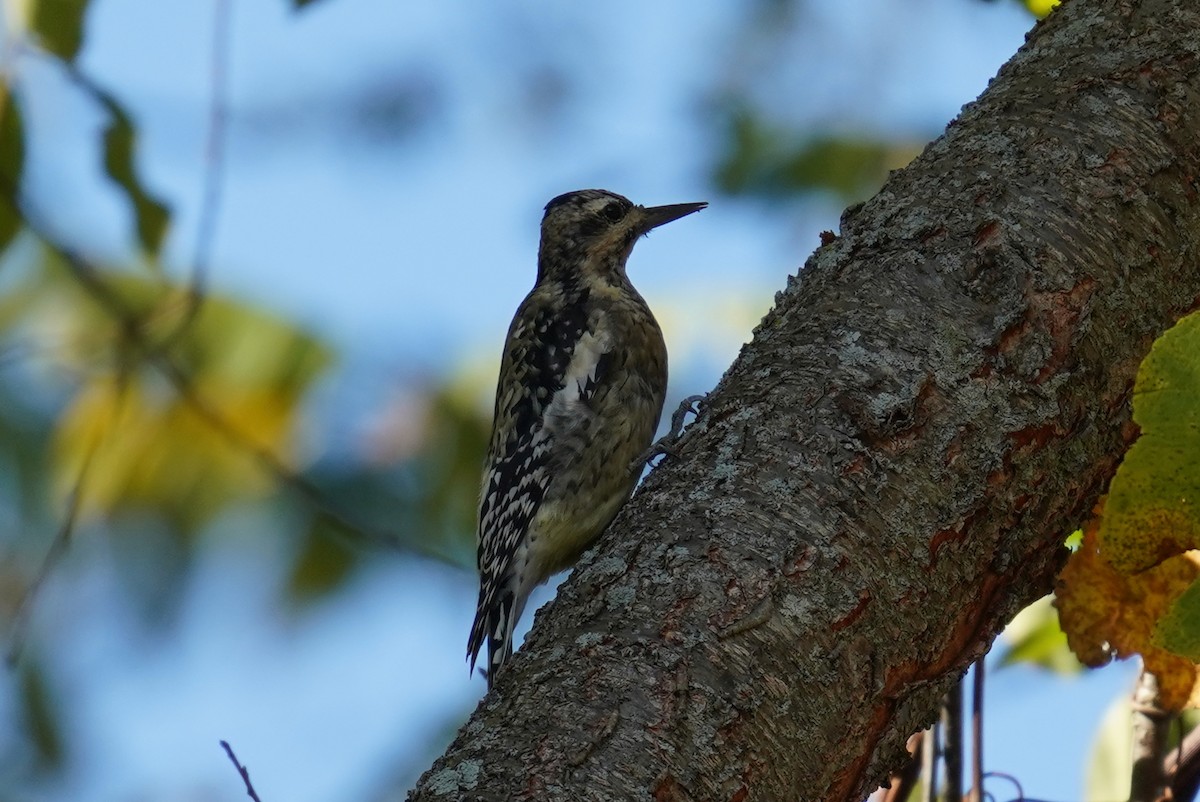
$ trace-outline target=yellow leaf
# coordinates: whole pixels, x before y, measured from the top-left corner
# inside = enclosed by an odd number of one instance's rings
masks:
[[[1141,654],[1146,668],[1158,677],[1162,706],[1176,710],[1199,703],[1197,666],[1153,644],[1152,638],[1157,621],[1200,574],[1200,552],[1192,551],[1170,558],[1147,570],[1131,575],[1119,573],[1100,554],[1097,535],[1098,519],[1093,519],[1085,531],[1080,548],[1072,554],[1059,577],[1055,601],[1069,645],[1082,662],[1091,666],[1103,665],[1115,658]]]

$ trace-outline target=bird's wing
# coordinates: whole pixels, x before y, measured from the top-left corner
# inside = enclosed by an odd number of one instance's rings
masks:
[[[533,294],[521,307],[509,333],[497,393],[493,434],[485,469],[480,503],[478,564],[481,577],[479,606],[467,649],[473,663],[485,637],[489,639],[491,663],[505,659],[511,650],[511,632],[525,599],[518,597],[514,573],[524,558],[525,537],[565,452],[576,450],[572,433],[590,412],[586,407],[603,381],[612,346],[610,337],[588,330],[587,291],[569,305],[540,304]]]

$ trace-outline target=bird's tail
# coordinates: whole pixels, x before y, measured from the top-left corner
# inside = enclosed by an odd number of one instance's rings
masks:
[[[493,685],[497,672],[513,653],[513,629],[521,611],[515,603],[514,595],[508,588],[495,593],[481,586],[477,611],[468,642],[467,658],[473,673],[485,637],[488,643],[488,663],[484,671],[490,690]]]

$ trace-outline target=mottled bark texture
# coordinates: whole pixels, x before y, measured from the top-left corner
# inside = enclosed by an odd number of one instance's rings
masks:
[[[711,397],[710,407],[685,440],[681,457],[658,468],[538,620],[524,647],[447,751],[421,779],[413,799],[664,800],[858,800],[903,762],[904,738],[936,719],[938,701],[1016,611],[1051,588],[1064,537],[1087,517],[1134,434],[1129,404],[1136,368],[1154,338],[1200,301],[1200,5],[1194,0],[1070,0],[1037,29],[982,97],[873,199],[844,217],[840,236],[817,251],[782,293]]]

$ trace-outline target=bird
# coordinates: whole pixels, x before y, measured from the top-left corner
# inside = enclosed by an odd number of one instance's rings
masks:
[[[513,632],[532,590],[554,574],[571,566],[611,521],[632,492],[640,473],[638,459],[651,443],[661,415],[667,387],[667,352],[662,332],[649,307],[627,277],[626,264],[636,240],[653,229],[707,207],[705,202],[645,207],[608,190],[588,189],[561,194],[546,204],[542,221],[535,285],[520,304],[511,323],[503,349],[489,446],[483,469],[479,507],[477,561],[480,583],[476,615],[468,638],[467,659],[473,673],[485,639],[489,648],[485,672],[490,690],[513,649]]]

